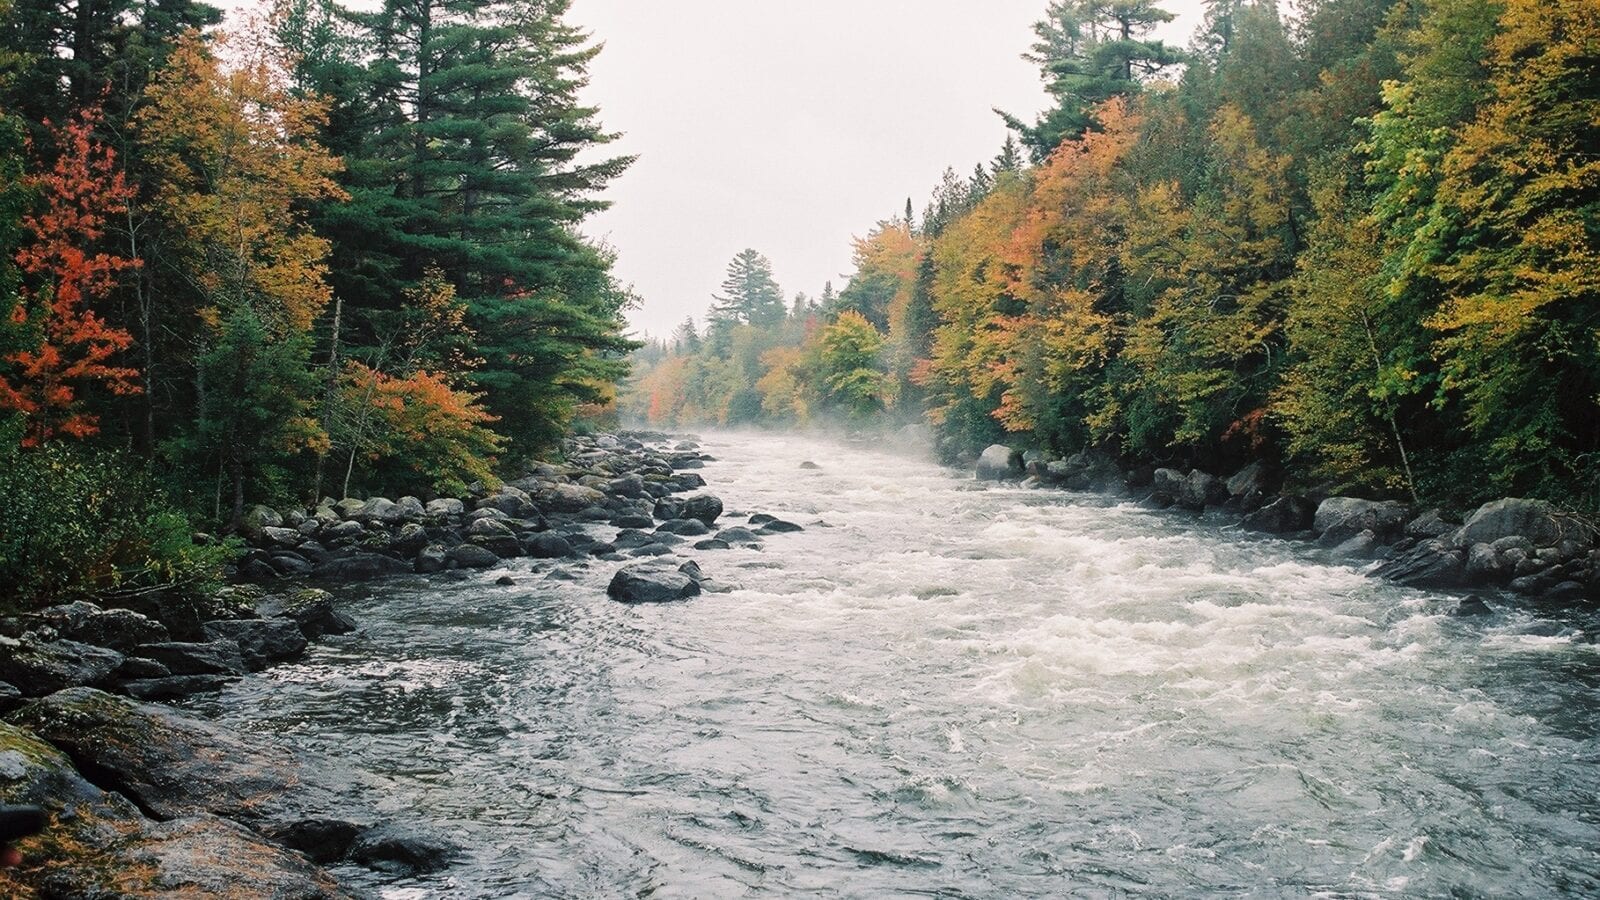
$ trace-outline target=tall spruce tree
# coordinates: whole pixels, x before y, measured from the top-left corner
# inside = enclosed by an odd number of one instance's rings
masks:
[[[713,297],[715,304],[711,312],[708,330],[714,335],[726,335],[734,325],[747,324],[763,328],[773,326],[785,320],[788,311],[783,292],[774,279],[770,261],[754,249],[746,249],[737,255],[729,264],[720,295]]]
[[[328,232],[335,242],[335,290],[357,309],[391,309],[430,266],[442,269],[469,306],[485,364],[471,375],[514,446],[529,449],[556,439],[576,404],[598,398],[603,384],[621,373],[620,353],[633,346],[621,336],[621,310],[633,300],[610,276],[611,254],[583,238],[576,229],[586,216],[608,205],[595,196],[633,161],[626,157],[579,162],[580,154],[613,140],[578,97],[599,46],[565,20],[568,0],[389,0],[375,13],[354,15],[368,61],[363,78],[365,92],[351,121],[362,132],[347,153],[351,205],[330,215]]]

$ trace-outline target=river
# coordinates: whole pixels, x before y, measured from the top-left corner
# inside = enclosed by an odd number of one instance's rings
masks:
[[[396,880],[349,867],[338,873],[382,897],[994,897],[1146,894],[1572,896],[1600,893],[1600,655],[1591,620],[1507,610],[1482,618],[1453,618],[1454,598],[1381,584],[1303,544],[1254,537],[1208,522],[1090,495],[980,486],[958,473],[866,444],[758,434],[708,434],[705,476],[731,512],[769,512],[805,525],[805,532],[768,538],[764,550],[686,551],[735,591],[657,607],[612,603],[604,587],[617,564],[597,562],[560,581],[528,559],[458,582],[400,578],[347,597],[362,632],[189,705],[229,724],[343,757],[386,785],[380,803],[400,818],[429,823],[472,849],[462,864],[434,876]]]

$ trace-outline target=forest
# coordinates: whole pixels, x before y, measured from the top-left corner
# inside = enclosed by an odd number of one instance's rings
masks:
[[[1002,112],[1014,135],[994,160],[965,175],[950,170],[918,215],[913,202],[854,241],[854,268],[842,290],[787,301],[766,258],[752,249],[735,258],[706,318],[642,349],[623,411],[659,425],[932,423],[948,459],[997,442],[1061,454],[1097,447],[1130,461],[1228,472],[1260,460],[1299,484],[1460,509],[1496,496],[1533,496],[1592,513],[1600,502],[1600,4],[1586,0],[1310,0],[1288,13],[1272,0],[1209,0],[1204,24],[1185,49],[1152,37],[1173,16],[1152,0],[1055,0],[1038,26],[1032,52],[1054,104],[1033,122]]]
[[[611,276],[613,253],[577,230],[630,159],[604,152],[613,137],[579,96],[598,45],[566,20],[568,0],[397,0],[346,7],[330,0],[281,0],[224,29],[219,9],[191,0],[111,0],[105,3],[0,0],[0,488],[11,505],[0,539],[0,594],[18,604],[85,591],[212,578],[227,545],[190,539],[196,529],[226,534],[252,504],[391,492],[435,495],[492,478],[499,463],[549,450],[577,416],[606,407],[631,349],[622,315],[635,298]]]

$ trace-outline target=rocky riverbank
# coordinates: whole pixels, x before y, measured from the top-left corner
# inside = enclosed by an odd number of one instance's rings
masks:
[[[342,862],[403,874],[447,867],[462,851],[447,839],[377,815],[369,798],[384,790],[332,759],[297,750],[264,735],[237,735],[157,702],[222,687],[230,680],[302,656],[310,643],[352,632],[358,625],[338,611],[333,594],[309,584],[403,575],[459,578],[522,556],[552,568],[617,563],[608,594],[620,603],[669,602],[727,589],[678,551],[752,546],[801,526],[764,514],[742,514],[743,524],[717,529],[725,510],[694,470],[709,460],[695,444],[652,433],[570,438],[561,463],[540,463],[513,481],[457,498],[330,499],[311,509],[252,508],[243,533],[250,546],[230,572],[233,585],[201,601],[153,594],[122,598],[115,607],[79,601],[0,621],[0,803],[36,803],[46,808],[53,822],[43,835],[23,841],[24,866],[0,872],[0,894],[22,897],[218,896],[312,898],[347,896],[324,866]]]
[[[1600,598],[1600,527],[1540,500],[1508,498],[1485,504],[1460,521],[1437,509],[1420,510],[1398,501],[1283,493],[1281,479],[1257,463],[1225,478],[1198,470],[1183,471],[1167,468],[1124,468],[1108,455],[1087,450],[1062,460],[994,444],[977,459],[974,470],[980,480],[1015,481],[1031,487],[1119,493],[1138,498],[1149,507],[1232,516],[1242,530],[1315,541],[1339,560],[1374,563],[1371,575],[1414,587],[1459,591],[1492,590],[1531,601],[1558,603],[1591,603]],[[1487,602],[1475,596],[1460,604],[1463,612],[1487,611]]]

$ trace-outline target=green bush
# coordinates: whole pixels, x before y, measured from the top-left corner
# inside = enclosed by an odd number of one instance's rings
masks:
[[[200,593],[217,587],[229,548],[221,545],[201,546],[194,544],[190,522],[173,505],[142,463],[120,453],[58,445],[37,449],[20,449],[11,436],[0,432],[0,495],[6,502],[0,529],[0,606],[15,611],[116,591],[169,587]]]

